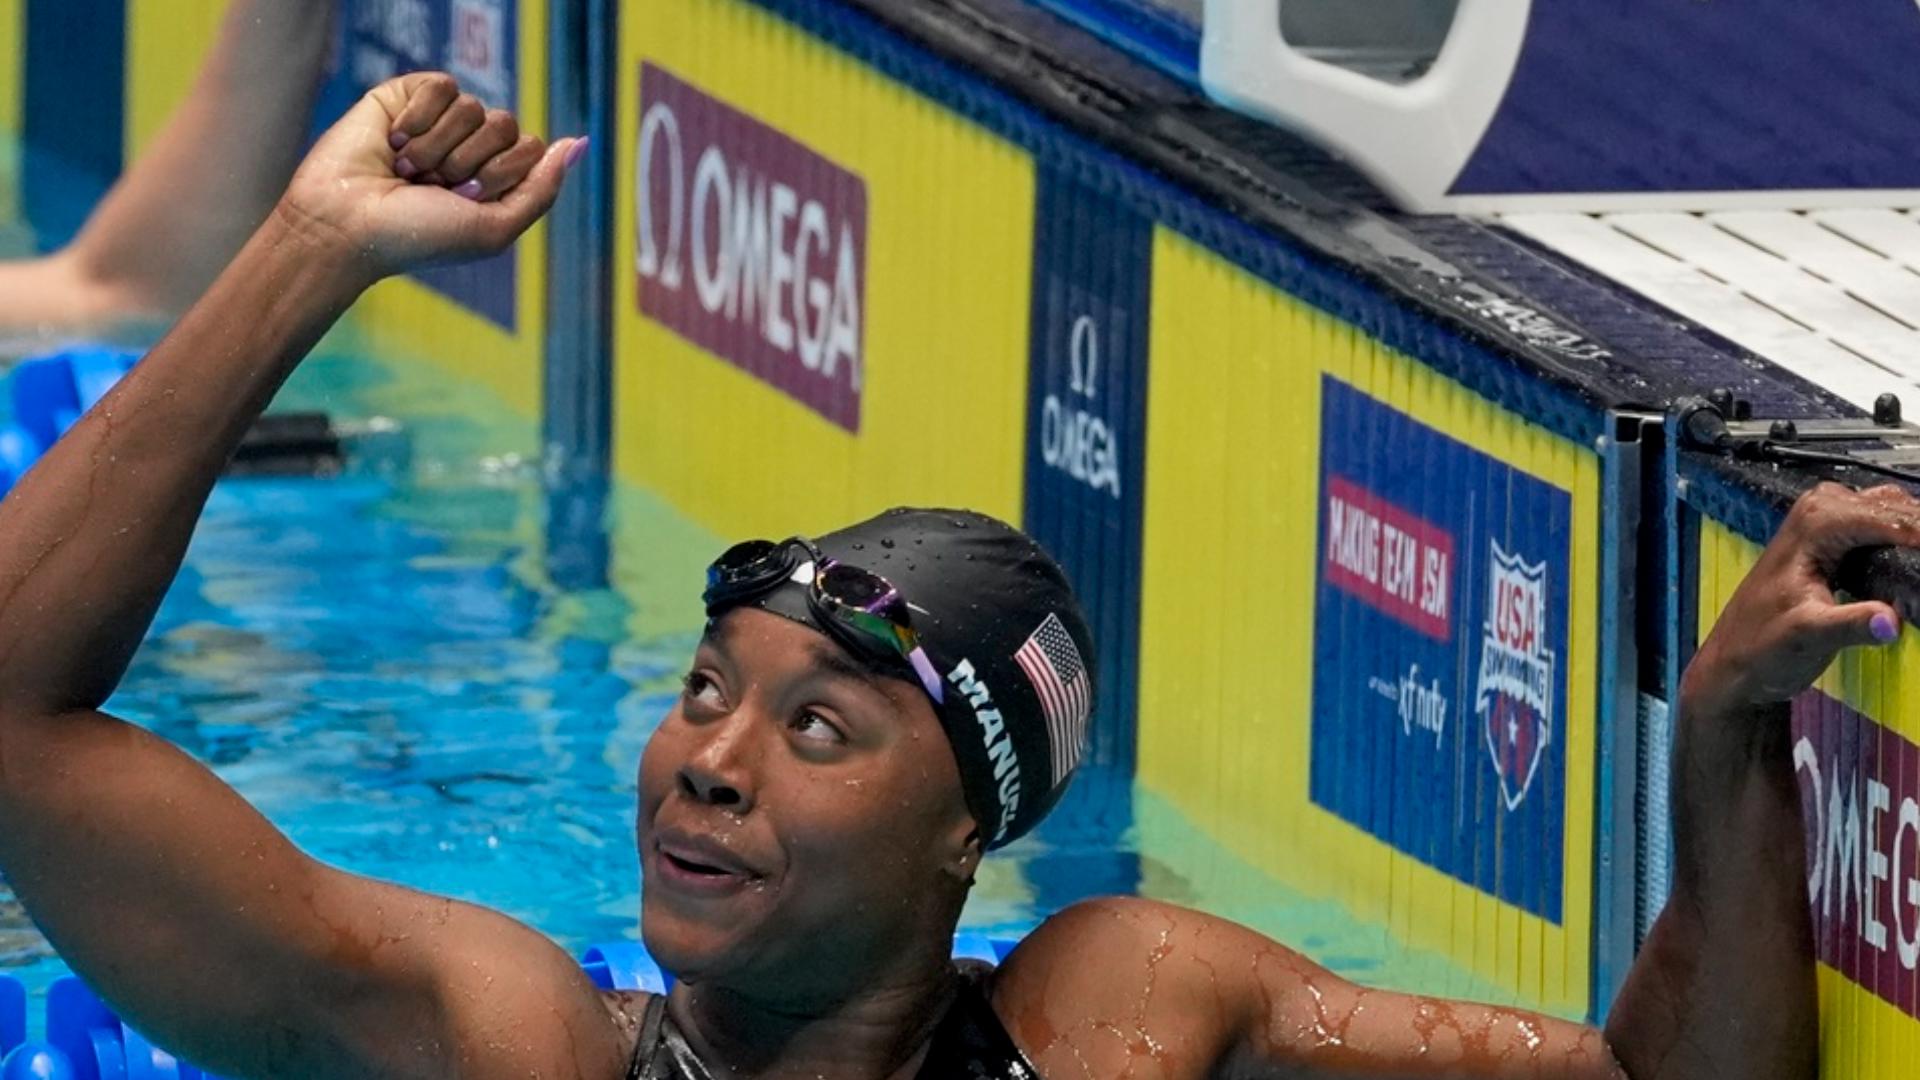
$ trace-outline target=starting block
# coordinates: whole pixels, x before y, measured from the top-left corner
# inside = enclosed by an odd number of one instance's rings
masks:
[[[1201,79],[1209,94],[1229,107],[1293,129],[1348,158],[1409,211],[1462,213],[1554,211],[1787,209],[1920,206],[1920,153],[1899,136],[1920,124],[1920,3],[1813,4],[1798,0],[1630,5],[1539,0],[1206,0],[1202,32]]]

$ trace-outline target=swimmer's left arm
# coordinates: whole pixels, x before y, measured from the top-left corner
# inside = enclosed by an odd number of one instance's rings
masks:
[[[1148,900],[1112,898],[1078,904],[1047,921],[1012,954],[996,980],[994,1008],[1045,1077],[1126,1075],[1144,1059],[1156,1060],[1160,1076],[1312,1080],[1544,1080],[1628,1080],[1600,1030],[1520,1010],[1368,989],[1337,976],[1280,943],[1240,925],[1192,910]]]

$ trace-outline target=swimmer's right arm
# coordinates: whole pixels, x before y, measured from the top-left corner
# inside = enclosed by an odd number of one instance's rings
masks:
[[[570,142],[547,147],[494,114],[478,114],[445,76],[412,76],[378,87],[317,145],[274,212],[198,305],[0,504],[0,869],[61,954],[131,1021],[167,1048],[220,1073],[247,1076],[463,1076],[618,1075],[620,1064],[601,1002],[570,959],[545,938],[497,914],[343,874],[309,859],[206,768],[153,734],[98,711],[123,674],[179,564],[208,492],[239,440],[310,347],[368,285],[411,266],[497,252],[530,226],[558,196]],[[478,200],[395,179],[389,137],[408,134],[408,152],[425,161],[466,157],[485,188]]]
[[[1131,899],[1085,903],[1048,920],[1010,956],[997,981],[994,1005],[1039,1066],[1066,1075],[1118,1075],[1143,1057],[1159,1059],[1170,1075],[1376,1080],[1807,1080],[1819,1072],[1815,966],[1798,785],[1793,771],[1787,702],[1814,682],[1842,649],[1884,643],[1898,631],[1898,615],[1883,602],[1841,603],[1828,583],[1844,554],[1863,545],[1920,546],[1920,502],[1891,487],[1860,493],[1826,484],[1801,499],[1733,597],[1683,677],[1674,761],[1676,885],[1610,1014],[1605,1031],[1513,1009],[1360,988],[1246,927],[1170,905]]]

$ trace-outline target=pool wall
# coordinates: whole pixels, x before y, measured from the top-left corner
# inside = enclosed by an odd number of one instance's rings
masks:
[[[0,0],[0,137],[17,135],[21,123],[22,87],[21,65],[24,23],[22,0]]]
[[[0,220],[13,221],[19,219],[17,167],[18,151],[17,141],[21,125],[24,86],[22,72],[24,19],[23,0],[0,0]]]
[[[614,460],[622,477],[654,489],[723,536],[747,536],[823,529],[902,501],[966,506],[1015,520],[1021,515],[1036,171],[1030,156],[788,23],[750,4],[631,3],[623,9],[615,268]],[[776,212],[801,230],[785,250],[764,240]],[[643,181],[655,204],[643,220],[633,194]],[[728,230],[727,255],[714,256],[713,228]],[[638,176],[642,132],[651,175]]]
[[[1704,498],[1641,408],[1672,396],[1661,363],[1696,379],[1693,356],[1635,322],[1631,348],[1602,349],[1496,289],[1464,305],[1401,268],[1340,253],[1343,240],[1381,233],[1417,266],[1444,226],[1388,221],[1343,194],[1337,168],[1282,147],[1304,182],[1234,157],[1279,137],[1227,123],[1170,83],[1015,0],[979,0],[977,26],[926,0],[422,0],[434,28],[473,18],[468,52],[407,53],[351,1],[326,109],[337,112],[380,64],[465,62],[534,128],[607,133],[582,169],[610,231],[575,213],[487,267],[385,284],[353,311],[346,333],[375,353],[487,389],[518,420],[503,450],[596,461],[720,539],[819,530],[900,502],[970,506],[1021,522],[1060,556],[1084,597],[1102,645],[1093,761],[1122,782],[1081,793],[1109,828],[1125,829],[1139,788],[1272,881],[1341,905],[1395,940],[1446,957],[1511,1000],[1574,1015],[1601,1016],[1661,895],[1663,732],[1657,701],[1786,498]],[[156,131],[218,29],[219,0],[171,4],[0,0],[0,133],[64,84],[75,47],[45,29],[81,10],[106,21],[87,63],[110,51],[123,92],[85,135],[58,134],[44,150],[102,183]],[[1904,943],[1918,929],[1876,913],[1886,934],[1871,966],[1822,951],[1829,1064],[1896,1071],[1888,1047],[1920,1040]],[[1895,660],[1849,658],[1826,686],[1882,747],[1920,736],[1896,693],[1915,658],[1909,633]],[[578,289],[549,287],[584,265],[605,290],[604,321],[580,322]],[[1877,817],[1889,860],[1907,858],[1898,784]],[[611,574],[638,579],[645,538],[618,537]],[[1117,71],[1168,105],[1149,111],[1102,80]],[[1858,738],[1819,760],[1868,770]],[[1791,386],[1776,396],[1810,416],[1830,406]],[[1607,370],[1610,382],[1569,377],[1568,356]],[[1177,877],[1191,851],[1153,853]],[[597,521],[591,494],[564,505]],[[1810,800],[1810,829],[1832,824]]]
[[[1094,757],[1126,770],[1240,857],[1291,887],[1340,898],[1355,912],[1532,1004],[1585,1014],[1591,998],[1601,456],[1591,446],[1603,419],[1568,408],[1544,425],[1467,390],[1407,352],[1417,342],[1450,366],[1482,363],[1471,346],[1154,176],[845,8],[830,4],[671,0],[626,6],[620,74],[615,462],[621,476],[654,490],[723,536],[775,535],[829,525],[903,501],[973,506],[1021,521],[1067,564],[1103,643]],[[1398,525],[1405,571],[1329,549],[1333,514],[1361,529]],[[1535,678],[1526,694],[1496,672],[1504,660]],[[1496,743],[1485,736],[1494,710],[1514,722]],[[764,242],[784,212],[791,247]],[[1493,633],[1496,601],[1522,622]]]

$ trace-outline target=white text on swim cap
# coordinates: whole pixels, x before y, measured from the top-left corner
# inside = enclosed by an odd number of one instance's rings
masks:
[[[969,701],[981,730],[983,745],[993,768],[993,775],[999,786],[1000,817],[992,842],[997,843],[1004,839],[1018,810],[1021,792],[1021,773],[1019,759],[1000,713],[992,704],[991,692],[969,661],[964,658],[947,677]]]

